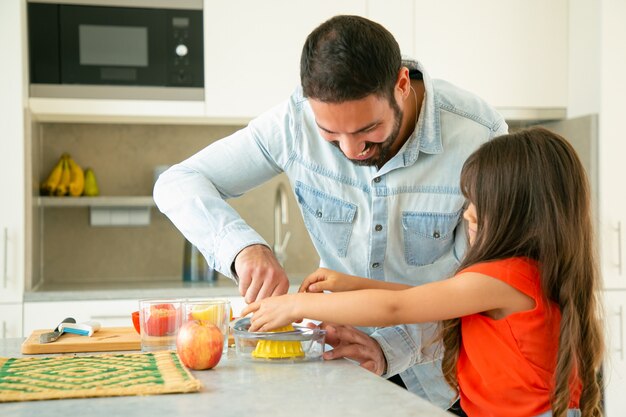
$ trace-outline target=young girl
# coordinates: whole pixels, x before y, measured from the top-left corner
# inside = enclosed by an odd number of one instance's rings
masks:
[[[448,383],[459,392],[461,407],[468,416],[513,416],[528,417],[541,415],[561,417],[568,415],[600,416],[600,389],[597,376],[602,361],[603,337],[599,318],[598,281],[593,243],[588,186],[584,170],[573,148],[561,137],[542,128],[531,128],[497,138],[483,145],[467,159],[461,174],[461,190],[469,202],[463,216],[467,222],[470,247],[455,276],[446,280],[413,287],[361,278],[321,269],[305,279],[301,290],[312,292],[327,290],[335,293],[301,293],[269,298],[250,304],[241,315],[253,312],[250,331],[267,331],[304,318],[361,326],[383,326],[443,320],[440,336],[444,349],[442,371]]]

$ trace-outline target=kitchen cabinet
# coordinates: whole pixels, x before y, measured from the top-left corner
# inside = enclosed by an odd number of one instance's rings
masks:
[[[203,101],[61,99],[29,98],[29,106],[36,120],[43,122],[86,122],[171,123],[240,125],[286,99],[299,83],[299,65],[302,46],[308,34],[323,21],[337,14],[352,14],[365,16],[381,23],[391,31],[399,42],[402,53],[422,61],[433,77],[445,79],[478,94],[500,110],[506,118],[525,119],[555,119],[564,117],[567,103],[568,71],[568,0],[517,0],[502,2],[495,0],[477,0],[460,4],[456,1],[398,0],[391,9],[384,0],[347,0],[340,2],[325,0],[310,3],[282,0],[242,3],[204,0],[204,14],[205,96]]]
[[[5,338],[22,337],[22,303],[8,303],[4,304],[0,304],[0,339]]]
[[[529,108],[549,110],[565,109],[567,105],[568,71],[568,0],[515,0],[503,2],[498,0],[475,0],[470,2],[415,0],[413,21],[415,44],[412,54],[424,64],[434,78],[442,78],[479,95],[502,112],[506,118],[511,109],[523,110]]]
[[[132,312],[138,310],[138,300],[134,299],[130,300],[97,300],[75,301],[24,302],[24,335],[28,336],[33,330],[53,328],[66,317],[73,317],[79,322],[91,320],[100,322],[103,327],[121,327],[132,326],[131,315]]]
[[[242,9],[234,3],[205,2],[205,17],[207,32],[205,36],[205,56],[208,62],[205,69],[207,115],[226,117],[231,116],[252,117],[285,99],[298,83],[298,66],[301,47],[308,33],[327,17],[342,13],[363,15],[383,24],[396,36],[403,53],[422,61],[433,77],[445,79],[476,93],[501,110],[507,118],[564,118],[567,99],[567,53],[568,4],[566,0],[560,0],[547,3],[540,0],[504,2],[485,0],[459,4],[453,0],[434,2],[423,0],[401,0],[391,8],[381,0],[342,2],[343,11],[335,3],[320,8],[318,2],[304,13],[292,2],[274,0]],[[237,15],[237,21],[222,18],[227,15]],[[267,13],[279,9],[280,13]]]
[[[5,57],[0,66],[0,151],[2,162],[0,166],[0,190],[2,190],[2,204],[0,204],[0,303],[21,303],[23,294],[25,269],[25,193],[26,189],[25,142],[25,87],[24,25],[24,2],[20,0],[8,0],[0,3],[0,49]]]
[[[624,388],[626,385],[626,291],[605,291],[605,305],[607,329],[607,356],[604,367],[605,401],[605,415],[608,417],[615,417],[622,416],[626,405],[626,398],[624,395]]]
[[[285,100],[299,83],[299,67],[301,50],[307,35],[322,22],[337,14],[366,15],[366,0],[295,2],[288,0],[269,0],[261,2],[219,2],[204,0],[205,36],[205,90],[206,114],[215,117],[235,117],[252,118]]]
[[[392,33],[399,45],[402,54],[411,56],[415,58],[419,58],[415,49],[415,38],[417,29],[414,24],[415,0],[394,0],[394,7],[389,7],[389,2],[385,0],[367,0],[367,17],[372,20],[379,23]]]
[[[626,69],[626,48],[623,41],[626,37],[626,28],[623,23],[626,16],[626,3],[622,1],[602,1],[600,20],[600,80],[597,84],[600,89],[600,101],[601,115],[599,123],[601,141],[600,146],[600,176],[601,180],[600,197],[600,215],[601,223],[599,232],[602,260],[602,268],[605,288],[626,290],[626,194],[624,190],[624,161],[623,157],[626,153],[626,143],[624,139],[623,99],[626,94],[626,80],[624,76]]]
[[[599,237],[602,273],[604,280],[607,330],[610,348],[605,371],[605,395],[606,417],[614,417],[623,416],[626,408],[626,325],[626,256],[624,245],[626,229],[626,194],[624,188],[625,167],[623,157],[626,151],[626,144],[624,138],[623,98],[626,93],[626,80],[623,75],[626,70],[626,48],[623,41],[626,37],[626,27],[623,23],[626,16],[626,2],[618,0],[604,0],[595,5],[599,17],[597,23],[599,80],[594,83],[600,91],[599,97],[600,117],[599,121],[600,143],[600,218]],[[596,21],[595,14],[589,13],[592,22]]]
[[[104,327],[123,327],[132,326],[131,313],[138,310],[138,299],[114,299],[110,300],[61,301],[24,302],[24,318],[23,333],[26,337],[34,330],[51,328],[67,317],[72,317],[81,322],[91,320],[97,321]],[[230,300],[234,316],[238,316],[245,305],[243,297],[216,297]],[[0,317],[4,317],[3,313]]]

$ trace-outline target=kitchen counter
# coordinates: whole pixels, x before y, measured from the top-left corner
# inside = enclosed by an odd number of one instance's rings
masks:
[[[238,288],[232,280],[221,275],[215,282],[185,282],[179,279],[168,281],[141,282],[130,280],[123,282],[78,282],[45,284],[38,286],[35,290],[25,291],[24,296],[24,302],[61,301],[108,300],[154,298],[218,297],[236,297],[240,296]],[[290,276],[290,287],[289,292],[296,292],[304,278],[303,276]]]
[[[255,363],[238,360],[234,355],[234,351],[230,348],[228,355],[222,359],[216,368],[206,371],[193,371],[194,375],[203,382],[204,387],[200,393],[56,400],[6,403],[0,403],[0,414],[13,417],[24,416],[34,417],[83,415],[92,417],[133,416],[169,417],[178,416],[192,417],[196,416],[243,417],[254,416],[291,417],[310,416],[314,417],[383,416],[445,417],[451,415],[413,394],[359,367],[347,360],[342,360],[289,364]],[[0,357],[21,357],[20,346],[23,339],[0,339]]]

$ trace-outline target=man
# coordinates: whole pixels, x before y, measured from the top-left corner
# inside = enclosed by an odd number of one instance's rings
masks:
[[[215,143],[162,174],[155,187],[154,198],[160,208],[207,259],[211,267],[235,279],[246,302],[287,292],[288,278],[264,240],[242,220],[224,200],[239,195],[283,172],[287,174],[304,218],[305,225],[320,256],[320,266],[378,280],[390,280],[415,285],[446,278],[454,272],[467,244],[461,217],[464,200],[459,188],[459,174],[464,161],[481,143],[508,131],[503,118],[482,100],[443,81],[432,80],[417,61],[402,61],[397,42],[385,28],[362,17],[338,15],[319,26],[308,36],[301,56],[301,85],[286,102],[255,119],[247,127]],[[408,389],[447,409],[452,395],[443,379],[434,347],[426,348],[436,326],[411,325],[377,329],[362,329],[326,324],[328,343],[334,347],[324,358],[349,357],[364,367],[386,378],[398,374]]]

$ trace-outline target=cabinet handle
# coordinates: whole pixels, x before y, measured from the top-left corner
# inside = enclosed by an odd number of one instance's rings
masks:
[[[621,233],[622,235],[621,228],[621,221],[617,223],[617,227],[615,229],[617,234],[617,238],[618,260],[617,267],[618,269],[618,275],[622,277],[622,240]]]
[[[4,340],[7,336],[7,325],[6,321],[3,321],[2,324],[2,337]]]
[[[8,229],[6,226],[4,229],[4,247],[3,256],[4,260],[3,265],[3,287],[7,289],[8,281]]]
[[[620,358],[623,362],[624,360],[626,355],[625,351],[626,349],[625,345],[624,318],[624,306],[620,305],[618,314],[619,318],[619,334],[620,346],[619,350],[620,354]]]

